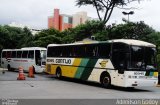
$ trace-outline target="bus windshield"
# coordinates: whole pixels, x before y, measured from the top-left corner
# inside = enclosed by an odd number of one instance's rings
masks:
[[[45,65],[46,63],[46,50],[41,50],[40,55],[41,53],[41,59],[42,65]]]
[[[41,59],[46,59],[46,50],[41,50],[41,54],[40,52],[41,56]]]
[[[131,46],[131,47],[130,62],[130,67],[128,67],[132,69],[147,70],[156,70],[156,48],[150,47],[133,46]]]

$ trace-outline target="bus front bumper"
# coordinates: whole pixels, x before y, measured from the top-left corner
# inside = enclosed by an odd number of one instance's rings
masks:
[[[125,81],[126,83],[125,82],[126,86],[124,87],[135,87],[148,86],[156,86],[158,82],[158,79],[128,79]]]

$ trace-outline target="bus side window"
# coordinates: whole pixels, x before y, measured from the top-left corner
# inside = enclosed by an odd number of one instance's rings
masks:
[[[12,51],[12,58],[16,58],[16,51]]]
[[[17,58],[21,58],[22,52],[23,51],[17,51]]]
[[[70,49],[70,57],[74,57],[75,55],[74,48],[75,50],[74,46],[71,46]]]
[[[71,57],[75,57],[75,50],[74,52],[75,48],[74,46],[71,46],[70,51],[70,55]]]
[[[62,56],[62,52],[63,48],[62,50],[63,47],[59,46],[61,47],[53,47],[53,52],[52,52],[55,58],[56,57],[61,57]]]
[[[22,56],[22,58],[27,58],[28,52],[29,51],[23,51]]]
[[[70,57],[71,55],[70,56],[71,48],[70,46],[66,47],[65,46],[61,48],[62,50],[62,57]]]
[[[34,51],[32,50],[31,49],[28,53],[28,58],[32,58],[33,60],[34,56]]]
[[[56,47],[48,47],[47,56],[50,57],[58,57],[62,56],[62,47],[58,47],[54,46]]]
[[[2,58],[6,58],[6,51],[3,51],[2,54]]]
[[[55,57],[56,54],[54,50],[54,47],[48,47],[47,54],[48,57]]]
[[[86,56],[85,53],[85,46],[76,46],[74,50],[75,52],[75,56],[78,57],[82,57]]]
[[[59,47],[55,47],[57,48],[53,50],[55,51],[55,56],[60,57],[64,56],[62,55],[63,47],[61,46]]]
[[[7,51],[6,56],[7,58],[11,58],[11,51]]]
[[[99,56],[99,58],[110,58],[111,48],[111,44],[107,43],[108,44],[102,44],[98,45],[98,52],[97,56]]]
[[[88,57],[92,57],[96,56],[96,47],[93,45],[87,45],[86,48],[86,56]]]

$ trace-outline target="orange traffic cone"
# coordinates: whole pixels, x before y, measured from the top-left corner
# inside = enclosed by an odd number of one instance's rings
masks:
[[[29,67],[29,72],[28,77],[34,78],[33,66]]]
[[[17,78],[17,80],[25,80],[24,71],[23,73],[23,69],[20,65],[19,70],[19,74]]]

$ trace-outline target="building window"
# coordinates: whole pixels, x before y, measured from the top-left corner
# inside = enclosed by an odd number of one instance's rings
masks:
[[[65,16],[63,18],[63,22],[65,23],[69,23],[69,18]]]

